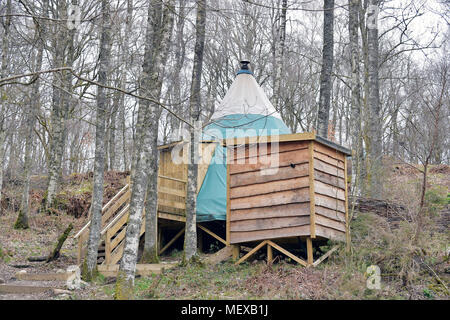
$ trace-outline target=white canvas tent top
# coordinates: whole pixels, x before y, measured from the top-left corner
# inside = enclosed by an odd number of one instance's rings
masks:
[[[284,123],[278,113],[256,81],[252,73],[248,68],[248,61],[241,61],[241,68],[219,107],[212,117],[212,123],[205,127],[203,131],[203,140],[207,141],[237,137],[262,136],[286,134],[291,133],[290,129]],[[226,160],[227,154],[227,148],[218,143],[197,196],[197,221],[201,222],[217,220],[226,220],[227,170]]]
[[[238,72],[236,77],[216,111],[211,119],[218,119],[228,115],[237,114],[252,114],[264,116],[272,116],[281,120],[281,117],[269,100],[264,92],[257,82],[252,73],[248,68],[249,61],[241,61],[241,70]]]

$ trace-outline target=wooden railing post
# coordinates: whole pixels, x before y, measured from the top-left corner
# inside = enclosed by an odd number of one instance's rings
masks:
[[[111,243],[111,236],[110,231],[109,229],[106,233],[105,244],[105,264],[107,264],[107,265],[111,263],[111,250],[112,252]]]

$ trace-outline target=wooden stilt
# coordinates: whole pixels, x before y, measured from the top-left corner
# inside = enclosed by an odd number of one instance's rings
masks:
[[[313,264],[313,254],[312,239],[309,237],[306,238],[307,250],[307,262],[308,266],[314,265]]]
[[[268,265],[271,265],[273,261],[273,250],[271,245],[269,244],[267,244],[267,261]]]
[[[237,261],[239,259],[240,251],[240,246],[238,245],[232,245],[232,249],[233,261]]]
[[[201,254],[203,251],[203,233],[201,232],[197,232],[197,242],[198,250]]]

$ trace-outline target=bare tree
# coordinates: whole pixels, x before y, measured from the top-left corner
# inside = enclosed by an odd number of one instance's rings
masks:
[[[105,158],[105,150],[104,146],[105,138],[105,134],[106,116],[108,108],[108,100],[106,96],[106,89],[103,86],[106,85],[108,80],[108,74],[111,61],[111,26],[110,7],[109,0],[102,0],[101,6],[102,20],[100,46],[98,58],[99,60],[98,83],[102,86],[98,86],[96,99],[97,105],[96,130],[95,141],[95,154],[93,190],[91,209],[92,212],[87,253],[83,269],[83,277],[87,280],[91,280],[96,270],[97,264],[98,249],[100,237],[101,227],[104,180]]]
[[[332,83],[331,78],[333,66],[334,32],[334,0],[324,0],[324,20],[323,35],[322,68],[320,80],[320,86],[319,107],[318,114],[317,131],[320,136],[327,138],[328,136],[328,125],[330,109]]]
[[[184,248],[183,263],[188,263],[195,262],[197,251],[197,234],[196,207],[198,168],[199,150],[199,128],[198,123],[200,119],[200,94],[205,38],[206,8],[206,0],[197,0],[197,7],[196,30],[196,39],[194,55],[194,65],[192,75],[190,102],[190,122],[195,125],[189,128],[190,141],[190,147],[188,169],[188,178],[186,202],[186,226]]]
[[[0,88],[0,204],[1,204],[3,187],[3,175],[5,151],[6,132],[5,123],[6,120],[5,117],[7,111],[6,104],[7,99],[3,99],[6,98],[5,86],[0,87]],[[11,23],[11,0],[7,0],[6,7],[6,17],[4,17],[2,22],[4,30],[2,41],[1,68],[0,70],[1,74],[1,78],[6,78],[8,70],[9,52],[9,35]],[[0,205],[0,214],[2,210],[2,206]]]
[[[165,63],[164,59],[168,54],[173,24],[173,16],[174,6],[173,1],[167,1],[164,6],[162,22],[154,18],[153,25],[154,34],[153,43],[153,51],[152,64],[154,68],[150,84],[150,95],[156,99],[160,99],[164,75],[164,69]],[[158,177],[158,170],[152,170],[148,176],[148,183],[146,197],[145,217],[146,225],[144,250],[142,262],[153,263],[159,261],[157,243],[157,229],[158,217],[157,213]],[[158,154],[156,151],[158,146],[159,120],[161,111],[158,105],[152,104],[152,113],[154,118],[150,120],[153,124],[149,129],[151,138],[152,146],[149,150],[154,151],[148,154],[147,158],[149,162],[148,166],[154,168],[158,168]]]

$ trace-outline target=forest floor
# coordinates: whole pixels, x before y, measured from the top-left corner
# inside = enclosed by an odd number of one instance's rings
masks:
[[[448,290],[450,279],[450,235],[448,226],[450,210],[450,166],[431,167],[427,196],[427,212],[425,226],[417,243],[411,241],[414,230],[414,211],[417,206],[417,194],[421,179],[419,172],[410,166],[400,165],[390,165],[390,173],[386,178],[386,188],[389,192],[388,201],[397,205],[383,209],[370,202],[360,202],[356,207],[351,224],[352,250],[350,255],[345,253],[344,245],[327,260],[315,268],[304,268],[280,255],[271,267],[264,262],[264,253],[255,259],[235,267],[231,260],[214,265],[205,264],[185,267],[178,266],[161,274],[136,278],[135,293],[137,299],[446,299],[450,299]],[[70,236],[63,246],[60,259],[49,263],[28,261],[28,257],[46,255],[53,249],[58,237],[71,222],[74,226],[73,236],[86,222],[90,199],[89,175],[68,178],[60,197],[62,206],[52,214],[38,213],[37,209],[43,197],[42,179],[36,178],[33,190],[32,213],[29,220],[30,228],[26,230],[16,230],[12,228],[17,217],[14,206],[21,197],[11,197],[18,186],[7,189],[8,200],[0,217],[0,282],[12,282],[18,271],[25,270],[29,273],[56,272],[76,263],[77,243]],[[27,295],[0,295],[0,299],[40,299],[108,300],[113,298],[115,279],[99,276],[96,280],[69,294],[57,295],[51,291]],[[366,287],[367,267],[374,264],[381,268],[381,290],[371,290]],[[106,183],[108,192],[105,202],[123,186],[125,174],[109,173]],[[181,259],[181,251],[174,250],[162,259],[172,261]]]

